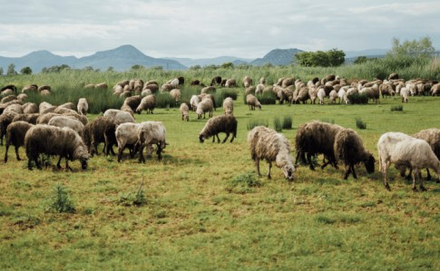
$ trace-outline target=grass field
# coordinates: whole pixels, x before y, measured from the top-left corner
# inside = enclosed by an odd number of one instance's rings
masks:
[[[248,123],[254,121],[266,121],[272,129],[276,117],[292,116],[294,129],[282,131],[294,146],[295,130],[300,124],[313,120],[329,121],[357,131],[363,139],[365,145],[377,158],[376,143],[382,132],[399,131],[411,134],[425,128],[439,127],[439,99],[435,97],[411,97],[409,103],[403,105],[403,111],[391,111],[391,107],[401,104],[399,98],[382,99],[380,104],[356,105],[267,105],[260,111],[249,111],[240,95],[236,101],[234,113],[238,120],[238,137],[233,143],[213,144],[210,139],[201,144],[197,136],[207,120],[197,120],[195,114],[190,114],[190,122],[183,122],[177,109],[156,109],[154,115],[135,115],[136,121],[153,120],[163,121],[167,129],[167,147],[162,161],[158,162],[155,156],[144,164],[129,159],[127,150],[122,163],[118,163],[116,157],[94,156],[86,171],[81,171],[79,161],[71,162],[74,172],[57,171],[52,169],[28,171],[26,167],[27,160],[23,148],[20,153],[24,161],[16,161],[13,151],[9,152],[9,163],[0,165],[0,270],[309,270],[322,269],[345,270],[440,270],[440,183],[426,182],[427,192],[412,192],[410,182],[402,179],[393,167],[390,174],[391,193],[383,187],[381,174],[377,172],[367,176],[364,167],[357,167],[358,179],[343,180],[343,169],[328,168],[312,172],[305,166],[298,166],[293,184],[287,182],[278,168],[272,168],[272,180],[256,177],[246,140]],[[55,194],[55,186],[65,186],[76,209],[75,213],[58,213],[49,208]],[[146,202],[138,206],[133,203],[141,183]],[[359,118],[367,124],[367,130],[356,129],[356,122]],[[267,163],[261,162],[262,175],[267,174]],[[214,115],[223,114],[219,107]],[[90,115],[88,119],[93,120],[97,115]],[[5,154],[2,146],[0,156]]]

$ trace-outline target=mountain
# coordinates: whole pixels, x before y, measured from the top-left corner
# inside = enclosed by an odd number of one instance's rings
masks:
[[[190,67],[198,65],[202,67],[212,65],[221,65],[225,63],[231,62],[235,65],[243,64],[244,63],[248,63],[252,61],[252,59],[238,58],[239,57],[229,56],[220,56],[222,57],[210,58],[199,59],[183,58],[173,58],[171,57],[166,59],[169,59],[174,60],[184,65],[187,67]]]
[[[303,52],[304,51],[294,48],[292,49],[275,49],[266,54],[263,58],[259,58],[252,61],[250,64],[256,66],[261,66],[266,64],[279,65],[290,65],[294,59],[294,55],[297,53]]]
[[[384,56],[390,50],[388,49],[368,49],[370,50],[354,51],[345,51],[346,56],[344,57],[349,58],[356,58],[360,56],[375,57],[380,56]]]
[[[117,71],[122,71],[130,69],[134,65],[141,65],[148,68],[150,67],[161,66],[167,70],[182,70],[187,69],[187,67],[174,60],[149,57],[131,45],[124,45],[117,48],[110,50],[98,52],[92,55],[79,58],[72,56],[59,56],[45,50],[33,52],[22,57],[0,57],[0,67],[6,72],[9,65],[14,63],[15,69],[18,73],[23,67],[30,67],[34,73],[38,73],[45,67],[59,66],[65,64],[73,68],[81,69],[90,66],[96,69],[106,70],[108,67],[112,67]]]

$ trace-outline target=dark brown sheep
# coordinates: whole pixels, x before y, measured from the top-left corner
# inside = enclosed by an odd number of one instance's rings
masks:
[[[88,148],[91,155],[95,154],[99,155],[98,148],[99,143],[104,143],[103,152],[107,155],[111,154],[115,155],[113,148],[114,145],[116,145],[116,141],[115,132],[116,126],[113,121],[111,117],[99,116],[93,121],[86,124],[84,128],[84,134],[85,142]]]
[[[237,134],[237,121],[235,117],[230,115],[223,115],[217,116],[212,118],[208,120],[202,130],[199,134],[199,140],[201,144],[207,139],[212,136],[213,138],[212,142],[214,142],[216,136],[219,144],[220,140],[218,134],[221,133],[226,133],[226,136],[222,143],[225,143],[231,133],[232,133],[232,137],[230,141],[232,143]]]
[[[34,126],[34,125],[24,121],[17,121],[12,123],[7,127],[6,134],[6,146],[5,153],[4,162],[7,163],[8,157],[8,150],[10,145],[13,145],[15,148],[16,158],[20,161],[21,159],[19,155],[19,147],[24,145],[24,142],[25,136],[27,132],[30,128]]]

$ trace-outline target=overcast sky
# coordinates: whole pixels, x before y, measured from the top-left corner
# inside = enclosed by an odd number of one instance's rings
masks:
[[[403,41],[430,37],[436,50],[440,50],[440,1],[412,0],[370,0],[366,1],[354,0],[227,0],[99,0],[0,0],[1,13],[0,20],[0,56],[17,57],[39,50],[47,50],[60,55],[73,55],[79,57],[90,55],[98,51],[109,50],[125,44],[133,45],[145,54],[154,57],[175,57],[208,58],[220,56],[233,56],[253,59],[263,56],[271,50],[277,48],[296,48],[307,51],[328,50],[335,48],[346,51],[358,51],[368,49],[390,49],[394,37]]]

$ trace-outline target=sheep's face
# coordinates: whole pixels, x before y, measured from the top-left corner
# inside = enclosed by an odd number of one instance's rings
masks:
[[[204,143],[205,137],[204,135],[199,135],[199,139],[200,143]]]
[[[81,166],[83,170],[86,170],[88,165],[88,161],[90,156],[89,155],[85,155],[80,158]]]
[[[370,155],[367,161],[364,162],[367,172],[370,174],[374,173],[374,168],[375,160],[373,156],[374,155]]]
[[[289,181],[293,181],[295,169],[293,165],[287,165],[283,166],[283,171],[285,178]]]

